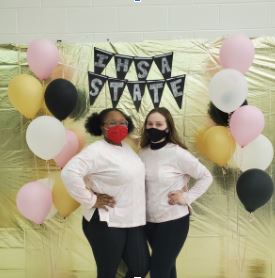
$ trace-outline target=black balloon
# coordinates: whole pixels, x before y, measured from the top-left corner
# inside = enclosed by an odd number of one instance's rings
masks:
[[[230,114],[222,111],[217,108],[212,102],[209,103],[208,114],[210,117],[216,124],[224,126],[228,126],[229,124],[229,118]],[[249,103],[245,100],[243,104],[240,106],[246,105]]]
[[[269,175],[265,171],[258,169],[249,169],[241,174],[237,182],[237,193],[240,200],[243,204],[246,209],[250,213],[254,211],[258,208],[264,205],[271,197],[273,193],[274,189],[273,181]]]
[[[49,83],[45,91],[45,102],[48,108],[53,115],[60,120],[64,120],[73,110],[74,109],[77,102],[77,91],[74,85],[69,81],[68,80],[59,78],[60,79],[56,79]]]

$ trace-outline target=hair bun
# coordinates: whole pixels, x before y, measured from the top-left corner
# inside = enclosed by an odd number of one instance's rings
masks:
[[[100,115],[96,112],[87,118],[85,125],[86,131],[92,135],[97,136],[101,136],[102,134],[101,126]]]

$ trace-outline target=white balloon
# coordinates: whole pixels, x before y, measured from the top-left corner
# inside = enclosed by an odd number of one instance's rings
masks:
[[[271,163],[273,159],[274,152],[272,144],[268,138],[261,134],[254,140],[249,144],[242,148],[238,145],[237,146],[236,150],[233,156],[233,158],[238,167],[243,171],[245,171],[249,169],[258,168],[256,169],[266,170]]]
[[[66,142],[66,131],[63,125],[60,121],[53,117],[49,116],[40,116],[32,121],[29,125],[26,131],[26,140],[29,147],[32,152],[39,157],[43,159],[48,160],[53,158],[61,151],[63,147]]]
[[[224,112],[228,113],[232,112],[242,105],[246,98],[248,93],[248,86],[247,81],[244,75],[238,71],[233,69],[224,69],[215,74],[211,80],[209,86],[210,99],[217,108]]]

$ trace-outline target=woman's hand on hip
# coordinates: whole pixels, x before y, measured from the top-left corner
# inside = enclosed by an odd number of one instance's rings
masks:
[[[92,207],[97,208],[102,208],[107,211],[108,211],[108,210],[107,206],[112,207],[114,207],[115,203],[115,202],[114,198],[106,194],[97,194],[97,200],[94,206]]]
[[[168,203],[171,205],[177,205],[175,204],[182,205],[187,205],[187,193],[182,190],[176,190],[178,191],[173,191],[168,194]]]

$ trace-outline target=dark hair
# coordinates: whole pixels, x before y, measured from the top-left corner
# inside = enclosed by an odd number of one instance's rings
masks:
[[[103,110],[99,113],[92,113],[87,119],[85,123],[85,127],[87,132],[92,135],[97,136],[101,136],[102,134],[102,132],[101,127],[102,127],[107,116],[110,112],[116,111],[122,114],[124,118],[128,121],[128,132],[131,133],[134,129],[134,125],[131,118],[125,114],[120,110],[116,108],[108,108]]]
[[[228,126],[229,125],[229,121],[231,113],[227,113],[220,110],[216,107],[215,106],[212,102],[209,103],[208,114],[210,117],[216,124],[224,126]],[[248,103],[246,99],[242,104],[241,106],[248,105]]]
[[[141,138],[141,142],[140,144],[142,148],[143,148],[149,145],[150,143],[150,141],[147,134],[145,130],[146,128],[146,124],[150,115],[154,113],[160,113],[166,120],[166,121],[169,131],[167,139],[167,141],[172,143],[176,144],[185,149],[187,149],[185,145],[180,141],[175,125],[173,118],[169,110],[164,107],[158,107],[160,108],[155,108],[150,111],[146,117],[143,127],[142,132]]]
[[[229,122],[229,114],[220,110],[214,106],[215,105],[211,102],[209,103],[208,114],[210,117],[216,124],[224,126],[228,126]]]

